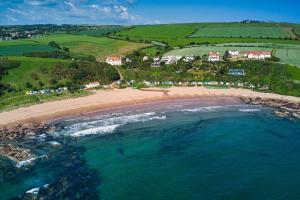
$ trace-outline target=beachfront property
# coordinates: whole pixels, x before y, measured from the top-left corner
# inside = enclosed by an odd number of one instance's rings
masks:
[[[243,56],[246,58],[253,60],[264,60],[268,58],[271,58],[272,56],[272,52],[270,51],[245,51],[247,52],[243,52]]]
[[[229,73],[229,75],[240,76],[245,76],[245,70],[243,69],[229,69],[228,75]]]
[[[122,65],[122,58],[118,56],[110,56],[106,58],[106,63],[107,63],[114,66],[118,66]]]
[[[56,89],[50,89],[34,90],[26,91],[26,95],[33,96],[31,95],[36,95],[51,94],[55,93],[57,94],[68,91],[68,88],[66,87],[60,87]]]
[[[220,53],[218,52],[209,52],[208,61],[213,62],[221,61],[220,60]]]
[[[100,86],[100,83],[98,82],[92,82],[90,83],[85,85],[85,88],[88,89],[95,88]]]

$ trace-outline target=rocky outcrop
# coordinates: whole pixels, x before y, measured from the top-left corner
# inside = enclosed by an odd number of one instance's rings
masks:
[[[296,118],[300,118],[300,103],[288,102],[290,101],[275,99],[271,99],[255,98],[247,97],[244,97],[240,98],[242,101],[250,105],[259,105],[276,108],[279,110],[275,112],[275,114],[281,117],[293,116]]]
[[[14,126],[4,127],[3,126],[0,130],[0,142],[5,141],[21,141],[25,139],[34,137],[41,134],[55,129],[56,127],[52,125],[40,123],[41,122],[33,122],[31,123],[19,124]]]
[[[32,154],[31,154],[29,149],[20,148],[20,147],[11,144],[7,144],[5,145],[0,147],[0,155],[1,155],[10,159],[18,163],[24,161],[32,159],[33,159],[36,157]]]

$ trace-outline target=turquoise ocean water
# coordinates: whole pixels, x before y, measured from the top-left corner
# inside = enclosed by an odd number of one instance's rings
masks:
[[[12,176],[4,182],[0,182],[1,199],[8,199],[19,195],[19,199],[28,190],[48,184],[56,186],[57,192],[62,192],[61,199],[90,199],[121,200],[128,199],[132,200],[149,199],[176,199],[180,200],[193,199],[209,200],[214,199],[250,199],[265,200],[300,199],[300,121],[292,118],[281,118],[276,116],[273,109],[257,106],[251,106],[245,105],[236,100],[220,98],[214,101],[203,99],[184,100],[143,105],[104,112],[78,118],[61,120],[63,128],[50,134],[50,140],[59,142],[63,145],[54,149],[42,144],[50,142],[44,139],[36,148],[44,147],[49,159],[37,161],[33,167],[19,171],[17,176]],[[2,178],[10,165],[2,159],[1,164]],[[64,176],[69,183],[57,184]],[[48,194],[41,189],[41,194]]]

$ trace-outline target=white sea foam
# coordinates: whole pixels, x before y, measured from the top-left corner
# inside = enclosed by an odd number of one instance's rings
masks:
[[[116,124],[118,125],[107,126],[92,128],[84,130],[78,131],[72,134],[71,135],[71,136],[76,137],[86,136],[90,135],[101,134],[106,134],[111,133],[120,125]]]
[[[146,113],[136,114],[133,115],[117,116],[103,119],[86,122],[83,122],[75,124],[69,127],[69,128],[66,132],[66,134],[75,137],[76,137],[99,134],[109,134],[113,132],[120,126],[131,123],[144,122],[154,120],[162,120],[166,119],[166,116],[159,116],[154,112],[150,112]]]
[[[27,191],[26,193],[28,194],[32,194],[37,195],[39,192],[40,188],[34,188],[32,189]]]
[[[59,146],[62,145],[58,142],[56,141],[50,141],[49,144],[51,144],[53,146]]]
[[[196,108],[186,109],[180,110],[183,112],[195,112],[210,111],[214,111],[218,109],[225,107],[223,106],[210,106],[206,107],[200,107]]]
[[[39,159],[47,157],[47,155],[41,155],[43,156],[34,157],[27,160],[21,161],[16,164],[17,169],[18,168],[22,168],[20,167],[26,166],[30,164],[36,160]]]
[[[262,110],[258,109],[239,109],[240,112],[259,112]]]

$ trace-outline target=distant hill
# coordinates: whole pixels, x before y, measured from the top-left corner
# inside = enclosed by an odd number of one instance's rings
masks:
[[[114,34],[115,37],[123,39],[127,39],[135,41],[164,41],[169,43],[169,45],[174,46],[186,45],[190,43],[218,43],[241,42],[259,42],[264,43],[268,42],[272,43],[295,44],[300,44],[300,25],[296,24],[282,23],[245,23],[236,22],[232,23],[201,23],[179,24],[146,25],[132,27],[131,29],[122,31]]]

